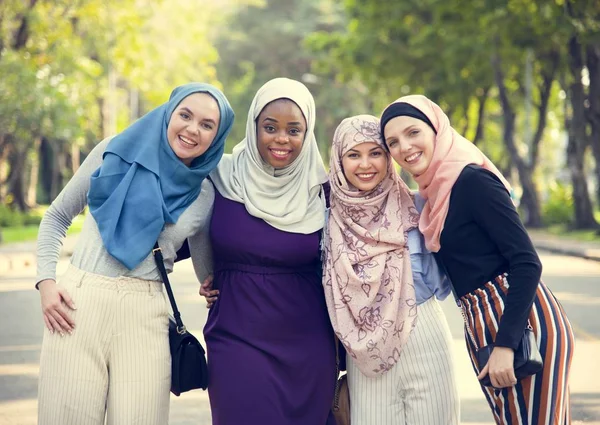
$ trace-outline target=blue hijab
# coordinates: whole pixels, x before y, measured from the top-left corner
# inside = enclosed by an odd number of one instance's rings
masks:
[[[234,113],[225,95],[212,85],[201,83],[191,83],[176,88],[171,94],[169,101],[146,114],[110,141],[103,155],[102,165],[92,174],[88,200],[90,211],[97,224],[105,247],[110,254],[131,270],[141,263],[148,256],[166,223],[175,223],[183,212],[200,194],[202,182],[217,165],[223,155],[225,142],[233,124]],[[193,160],[189,168],[173,152],[167,138],[167,127],[172,114],[180,102],[189,95],[200,92],[209,93],[219,104],[220,117],[217,135],[205,153]]]

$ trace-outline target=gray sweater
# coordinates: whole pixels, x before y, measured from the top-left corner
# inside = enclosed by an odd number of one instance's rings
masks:
[[[37,282],[46,279],[56,280],[56,267],[64,237],[74,218],[86,208],[91,175],[101,164],[104,151],[110,139],[106,139],[95,147],[72,178],[51,205],[45,214],[40,225],[37,243]],[[212,256],[209,237],[209,226],[214,200],[214,188],[211,182],[204,179],[200,196],[182,213],[176,224],[166,224],[158,239],[164,259],[166,269],[170,273],[173,269],[176,252],[188,237],[196,275],[201,281],[212,272]],[[129,270],[107,252],[103,244],[97,225],[92,215],[88,213],[85,218],[83,228],[70,261],[76,267],[85,271],[109,277],[128,276],[148,280],[161,281],[160,275],[151,252],[134,270]]]

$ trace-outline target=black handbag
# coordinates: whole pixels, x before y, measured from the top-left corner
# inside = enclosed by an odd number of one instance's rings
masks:
[[[539,350],[533,329],[529,323],[523,334],[518,347],[514,352],[514,371],[516,379],[519,380],[535,374],[543,369],[543,360]],[[489,359],[494,347],[494,343],[483,347],[478,347],[475,339],[469,327],[462,302],[456,293],[451,282],[450,284],[451,290],[457,304],[461,311],[466,329],[473,345],[476,349],[475,356],[479,371],[483,370]],[[481,385],[489,387],[493,387],[488,373],[484,378],[480,380]],[[438,267],[448,276],[447,270],[441,260],[434,256]]]
[[[204,349],[198,340],[187,330],[182,321],[180,312],[177,307],[170,283],[164,266],[164,262],[160,247],[155,243],[153,254],[167,292],[174,316],[169,319],[169,340],[171,356],[171,392],[177,396],[184,392],[196,389],[201,389],[206,390],[208,383],[208,371],[206,358]]]
[[[525,330],[520,343],[514,354],[514,371],[517,381],[535,374],[542,370],[543,366],[543,361],[537,345],[534,333],[532,328],[529,325]],[[476,352],[476,358],[480,371],[484,368],[488,361],[495,344],[491,344],[480,348]],[[484,386],[493,387],[488,373],[480,382]]]

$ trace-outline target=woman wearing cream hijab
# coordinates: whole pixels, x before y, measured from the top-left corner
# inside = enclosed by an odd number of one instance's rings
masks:
[[[214,290],[203,284],[202,295],[220,294],[213,302],[205,329],[209,367],[209,392],[214,425],[257,424],[299,425],[310,424],[326,424],[333,398],[335,382],[335,360],[334,339],[327,313],[320,275],[320,237],[325,221],[325,201],[323,190],[327,177],[314,135],[315,109],[313,97],[304,85],[294,80],[278,78],[266,83],[257,93],[250,107],[245,138],[222,161],[211,177],[217,190],[211,225],[211,238],[215,262]]]

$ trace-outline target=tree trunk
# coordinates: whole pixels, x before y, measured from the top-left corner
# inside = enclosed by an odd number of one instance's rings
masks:
[[[34,141],[32,158],[30,166],[30,173],[28,185],[26,201],[28,206],[31,207],[37,205],[37,188],[39,180],[40,158],[40,153],[41,137],[37,137],[35,141]]]
[[[513,164],[517,169],[523,193],[520,204],[526,215],[523,221],[527,227],[542,227],[541,209],[537,189],[533,177],[534,168],[529,166],[519,154],[514,140],[515,124],[515,113],[509,100],[501,67],[499,55],[497,53],[492,56],[492,66],[494,70],[494,75],[499,91],[500,100],[503,110],[504,127],[503,132],[503,140]]]
[[[27,211],[29,208],[26,201],[26,190],[27,190],[25,177],[27,152],[17,149],[13,149],[9,155],[10,169],[7,185],[8,189],[8,195],[12,197],[12,201],[13,205],[22,211]]]
[[[552,89],[555,80],[559,62],[560,56],[556,50],[550,53],[548,60],[550,61],[544,66],[542,73],[542,83],[539,88],[540,98],[540,102],[538,106],[538,122],[536,131],[531,142],[530,155],[530,168],[536,169],[539,157],[539,146],[541,142],[547,122],[548,107]]]
[[[72,174],[74,175],[77,171],[79,168],[81,164],[80,155],[80,150],[79,146],[75,143],[71,144],[71,160]]]
[[[21,21],[17,30],[14,32],[12,46],[14,50],[19,50],[25,47],[29,38],[30,34],[29,25],[29,14],[36,4],[38,0],[30,0],[27,8],[19,18]]]
[[[591,145],[595,160],[596,194],[596,204],[600,207],[600,44],[587,46],[587,66],[590,78],[589,95],[589,109],[588,117],[591,127]]]
[[[50,142],[47,138],[43,138],[40,147],[40,184],[42,192],[39,197],[41,203],[46,204],[50,203],[53,200],[52,195],[52,185],[54,180],[53,176],[54,162],[52,151],[52,147],[50,146]]]
[[[478,117],[476,130],[475,135],[472,142],[476,145],[480,141],[483,139],[484,135],[485,108],[488,95],[490,88],[489,86],[482,89],[482,94],[477,97],[479,106],[478,107]]]
[[[569,88],[572,111],[572,117],[568,126],[569,139],[567,149],[567,163],[571,174],[575,211],[574,226],[579,229],[594,229],[599,227],[594,217],[592,204],[589,194],[585,170],[585,151],[588,144],[586,129],[587,123],[585,112],[585,94],[581,78],[583,63],[582,47],[574,35],[568,45],[569,54],[568,58],[571,81]]]

